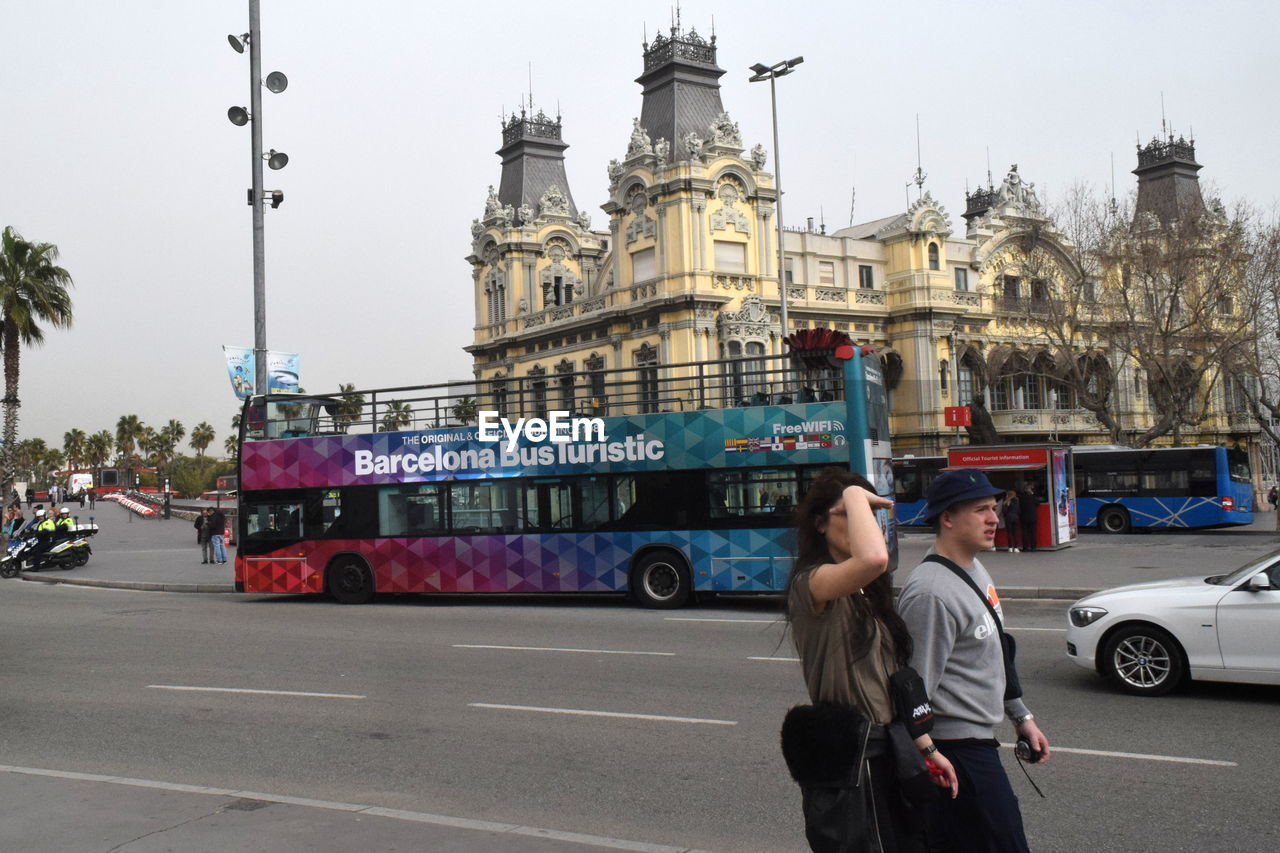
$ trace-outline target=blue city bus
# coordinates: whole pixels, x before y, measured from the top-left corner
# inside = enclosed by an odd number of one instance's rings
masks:
[[[907,527],[925,525],[925,513],[927,502],[924,497],[929,485],[936,474],[947,466],[947,458],[943,456],[907,456],[893,458],[892,462],[894,474],[895,490],[895,512],[897,525]]]
[[[271,395],[246,400],[241,429],[236,586],[243,593],[328,593],[343,603],[365,603],[377,593],[626,593],[650,608],[678,607],[705,593],[776,593],[784,589],[793,563],[792,510],[818,472],[832,465],[864,472],[885,496],[893,494],[885,388],[877,357],[848,345],[780,357],[556,375],[457,386],[387,389],[326,397]],[[531,429],[493,441],[482,426],[493,418],[554,423],[557,411],[598,430],[553,441]],[[887,510],[878,517],[896,561],[896,529]]]
[[[1078,527],[1093,527],[1107,533],[1126,533],[1135,529],[1199,528],[1249,524],[1253,522],[1253,490],[1247,451],[1217,446],[1137,449],[1112,445],[1098,446],[1080,445],[1073,450]]]

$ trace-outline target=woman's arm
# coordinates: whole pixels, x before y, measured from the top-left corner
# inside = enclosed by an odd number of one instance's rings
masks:
[[[850,486],[844,490],[841,502],[830,511],[828,524],[847,524],[850,556],[841,562],[824,564],[813,570],[808,584],[817,611],[824,609],[826,602],[856,593],[868,585],[883,573],[888,561],[888,552],[884,537],[874,515],[874,509],[892,508],[893,502],[874,494],[859,486]]]

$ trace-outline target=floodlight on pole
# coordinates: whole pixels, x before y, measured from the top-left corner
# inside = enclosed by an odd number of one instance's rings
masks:
[[[273,93],[281,93],[288,87],[288,80],[286,75],[278,71],[274,71],[267,76],[264,82],[265,86]]]
[[[232,34],[227,35],[227,39],[231,47],[238,53],[243,54],[245,47],[250,42],[250,34],[246,33],[239,36]]]
[[[774,173],[776,196],[777,259],[778,281],[780,296],[780,317],[784,344],[789,334],[787,284],[785,278],[785,262],[784,231],[782,209],[782,190],[776,92],[776,78],[792,73],[796,65],[803,63],[804,57],[800,56],[769,66],[759,63],[749,66],[754,75],[749,78],[749,82],[760,82],[768,80],[770,85],[774,149]]]
[[[248,112],[245,108],[238,106],[234,106],[229,108],[227,113],[229,121],[236,126],[244,126],[249,122],[250,116]]]
[[[267,162],[269,167],[273,170],[278,170],[282,169],[288,164],[289,160],[288,155],[282,152],[278,152],[273,149],[262,155]]]

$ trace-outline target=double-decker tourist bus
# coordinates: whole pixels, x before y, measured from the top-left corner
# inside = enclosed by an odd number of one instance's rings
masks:
[[[925,522],[925,512],[927,504],[925,497],[928,487],[935,475],[948,465],[946,456],[905,456],[892,459],[895,488],[895,514],[898,526],[923,526]]]
[[[1216,446],[1135,449],[1112,445],[1074,447],[1076,501],[1079,527],[1095,527],[1108,533],[1125,533],[1137,528],[1195,528],[1253,523],[1253,493],[1247,451]]]
[[[825,352],[742,360],[529,377],[496,382],[382,390],[329,397],[274,395],[247,399],[242,416],[236,588],[253,593],[328,593],[343,603],[365,603],[376,593],[515,593],[626,592],[648,607],[677,607],[700,593],[765,593],[783,590],[792,564],[791,510],[817,471],[834,465],[866,472],[884,495],[893,495],[887,412],[878,358],[846,345]],[[896,559],[896,534],[891,513],[881,511],[881,524]]]

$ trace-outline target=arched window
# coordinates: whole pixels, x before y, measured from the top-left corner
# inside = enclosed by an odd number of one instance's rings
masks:
[[[939,270],[940,266],[939,249],[937,243],[930,243],[928,249],[928,261],[930,270]]]

